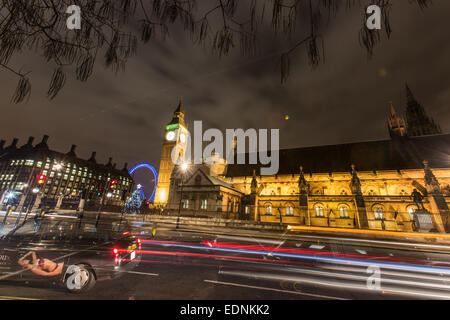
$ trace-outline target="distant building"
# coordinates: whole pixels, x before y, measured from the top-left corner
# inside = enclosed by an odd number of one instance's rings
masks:
[[[12,144],[4,148],[5,140],[0,140],[0,185],[1,205],[10,204],[17,206],[54,208],[59,209],[67,208],[76,209],[80,204],[81,199],[85,200],[86,206],[96,206],[103,199],[105,204],[120,206],[125,198],[129,196],[133,183],[133,179],[129,174],[126,165],[121,169],[117,169],[111,158],[107,164],[98,164],[95,158],[97,152],[93,152],[88,160],[78,158],[75,152],[77,146],[73,145],[68,153],[63,153],[51,150],[47,143],[49,137],[45,134],[41,142],[33,146],[34,137],[30,137],[27,143],[21,147],[17,147],[18,139],[13,139]]]
[[[278,174],[271,176],[260,176],[260,164],[227,164],[224,159],[218,159],[216,164],[191,166],[186,174],[177,166],[165,164],[171,151],[165,141],[160,171],[166,175],[163,187],[167,200],[160,203],[170,214],[179,212],[183,215],[252,220],[264,223],[275,223],[400,231],[412,231],[416,229],[414,219],[418,206],[411,195],[416,188],[422,195],[424,208],[428,211],[437,231],[450,231],[449,207],[450,199],[450,134],[441,134],[441,129],[426,113],[423,107],[416,102],[409,88],[407,88],[407,121],[397,114],[391,102],[388,123],[391,140],[370,141],[335,145],[308,147],[280,150],[280,164]],[[170,146],[176,146],[180,141],[175,139]],[[167,175],[171,177],[168,191]]]
[[[415,136],[430,135],[441,134],[442,132],[440,127],[432,118],[427,115],[425,110],[422,105],[418,103],[410,89],[406,84],[407,96],[407,106],[406,111],[407,125],[407,129],[408,135],[412,137]]]

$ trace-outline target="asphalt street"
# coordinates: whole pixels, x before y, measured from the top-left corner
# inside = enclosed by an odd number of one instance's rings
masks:
[[[94,288],[84,294],[70,294],[59,284],[46,280],[42,282],[25,282],[7,279],[0,281],[0,299],[49,299],[53,300],[68,299],[170,300],[174,299],[201,300],[245,300],[378,299],[446,299],[450,297],[449,274],[445,274],[449,258],[447,254],[383,248],[371,249],[319,239],[279,240],[260,238],[256,235],[245,237],[233,235],[215,235],[209,232],[178,230],[173,227],[158,227],[155,237],[151,233],[151,228],[137,228],[136,232],[143,242],[138,266],[134,269],[120,274],[119,278],[97,282]],[[382,263],[381,268],[381,288],[369,288],[367,284],[367,267]],[[435,271],[436,266],[445,271]]]

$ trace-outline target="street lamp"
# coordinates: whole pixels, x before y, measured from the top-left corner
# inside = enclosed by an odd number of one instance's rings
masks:
[[[176,229],[178,229],[180,220],[181,210],[183,194],[183,184],[184,176],[189,166],[188,163],[185,162],[180,166],[182,174],[181,181],[181,185],[180,200],[179,205],[178,216],[177,220]]]

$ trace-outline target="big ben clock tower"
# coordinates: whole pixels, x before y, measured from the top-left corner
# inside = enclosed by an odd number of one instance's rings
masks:
[[[172,159],[172,152],[175,156],[175,162],[178,159],[183,158],[187,144],[188,134],[187,128],[184,121],[184,114],[182,106],[182,100],[181,98],[178,107],[175,111],[171,122],[166,126],[162,148],[158,177],[157,186],[155,194],[155,199],[154,201],[155,205],[165,206],[167,202],[170,184],[170,178],[175,165]]]

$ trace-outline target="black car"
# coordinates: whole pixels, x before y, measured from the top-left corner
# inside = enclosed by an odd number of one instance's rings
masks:
[[[112,218],[102,218],[101,222],[94,219],[79,219],[75,217],[68,217],[48,216],[41,219],[29,219],[21,226],[0,239],[0,280],[9,279],[56,281],[65,286],[68,291],[75,293],[87,291],[95,285],[96,281],[114,278],[135,267],[140,259],[139,251],[140,245],[140,240],[132,235],[131,228],[126,221]]]

